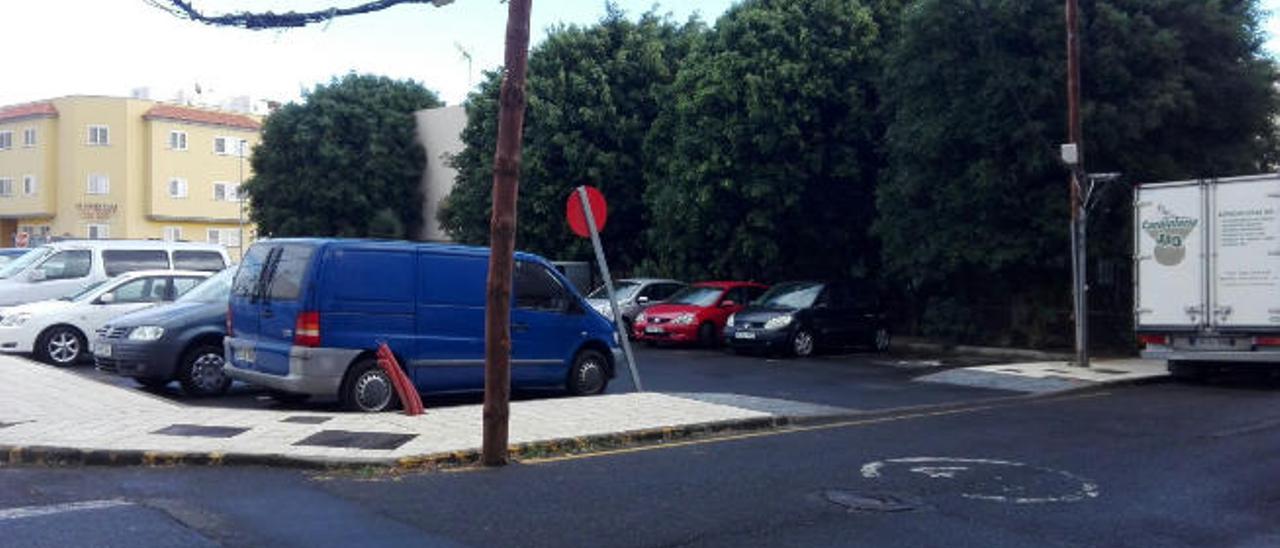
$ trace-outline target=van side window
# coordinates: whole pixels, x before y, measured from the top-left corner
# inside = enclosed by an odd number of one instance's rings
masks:
[[[314,250],[312,246],[300,245],[284,245],[272,273],[268,295],[271,300],[296,300],[300,296],[302,284]]]
[[[42,263],[37,269],[44,272],[46,280],[71,279],[84,277],[90,274],[92,259],[92,253],[88,250],[67,250],[56,253]]]
[[[570,302],[568,293],[562,285],[545,268],[538,264],[521,261],[517,261],[514,276],[514,283],[515,307],[524,309],[563,312],[568,308]]]
[[[103,250],[102,254],[104,262],[104,270],[107,276],[113,277],[123,273],[141,270],[157,269],[164,270],[169,269],[169,260],[165,251],[161,250]]]
[[[216,272],[223,270],[226,266],[224,259],[220,253],[213,251],[191,251],[179,250],[173,252],[174,269]]]

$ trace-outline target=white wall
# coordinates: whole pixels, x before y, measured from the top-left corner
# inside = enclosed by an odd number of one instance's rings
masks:
[[[426,153],[426,164],[422,180],[424,221],[420,237],[432,241],[449,241],[449,237],[439,225],[437,212],[444,199],[451,192],[455,181],[456,171],[447,165],[447,159],[463,150],[461,135],[466,123],[466,114],[462,105],[421,110],[416,113],[418,138]]]

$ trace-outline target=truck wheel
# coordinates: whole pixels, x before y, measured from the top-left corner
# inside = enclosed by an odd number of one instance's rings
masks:
[[[78,362],[86,353],[86,339],[78,330],[73,327],[62,325],[52,327],[48,329],[38,337],[35,350],[39,360],[55,366],[70,366]]]
[[[1206,381],[1208,376],[1207,368],[1201,362],[1183,361],[1170,361],[1167,366],[1171,376],[1178,380],[1195,383],[1202,383]]]
[[[350,369],[340,395],[343,405],[347,410],[371,413],[387,411],[398,406],[399,402],[393,383],[387,373],[378,366],[376,359],[368,357],[356,362]]]
[[[575,357],[573,364],[570,368],[566,387],[572,396],[579,396],[596,395],[604,392],[607,387],[608,381],[607,369],[608,365],[607,359],[600,352],[589,349],[583,349]]]
[[[223,347],[205,343],[198,345],[186,353],[180,365],[177,377],[185,393],[191,396],[200,397],[217,396],[225,394],[231,385],[231,379],[224,374],[223,367],[225,360]]]

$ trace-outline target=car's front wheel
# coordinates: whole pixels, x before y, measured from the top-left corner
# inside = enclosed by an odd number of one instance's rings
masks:
[[[192,349],[184,356],[178,375],[178,379],[184,390],[188,395],[200,397],[215,396],[225,394],[233,381],[222,372],[225,360],[223,347],[210,344],[201,344]]]
[[[347,410],[373,413],[391,410],[400,404],[391,378],[378,364],[375,358],[366,358],[354,364],[348,375],[341,394],[343,405]]]
[[[816,346],[816,340],[812,332],[804,328],[797,328],[791,338],[791,353],[797,357],[807,357],[812,355]]]
[[[888,329],[889,328],[881,327],[876,329],[874,334],[873,345],[876,352],[885,352],[889,350],[891,343],[891,335]]]
[[[567,386],[571,395],[578,396],[595,395],[603,393],[607,387],[608,381],[608,362],[604,355],[596,350],[584,349],[577,354],[569,371]]]
[[[57,366],[69,366],[75,364],[85,355],[86,345],[85,337],[75,328],[68,326],[55,326],[46,330],[37,340],[36,351],[38,359],[46,363]]]

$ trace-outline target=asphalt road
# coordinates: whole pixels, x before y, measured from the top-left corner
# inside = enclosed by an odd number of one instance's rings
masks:
[[[981,404],[944,413],[913,413],[825,427],[479,470],[389,476],[375,473],[324,474],[255,468],[0,468],[0,546],[211,546],[853,546],[1280,546],[1280,539],[1280,385],[1249,380],[1205,386],[1169,384],[1121,388],[1060,398]]]
[[[991,362],[980,359],[957,357],[938,358],[914,355],[885,355],[865,353],[820,356],[808,359],[785,359],[735,355],[719,350],[680,348],[651,348],[636,346],[641,382],[646,390],[666,392],[722,392],[793,400],[861,410],[880,409],[939,403],[1008,394],[1000,391],[904,382],[911,378],[947,367]],[[291,406],[274,402],[264,391],[248,385],[235,384],[228,395],[216,398],[191,398],[184,395],[175,382],[165,389],[151,392],[186,404],[235,408],[271,408],[334,409],[335,403],[320,401]],[[142,390],[132,379],[100,372],[85,364],[70,368],[74,372],[108,383],[130,389]],[[482,403],[481,394],[427,397],[424,403],[429,407]],[[621,370],[609,387],[611,393],[631,392],[633,388],[629,373]],[[517,399],[561,397],[559,392],[527,391],[514,394]]]

